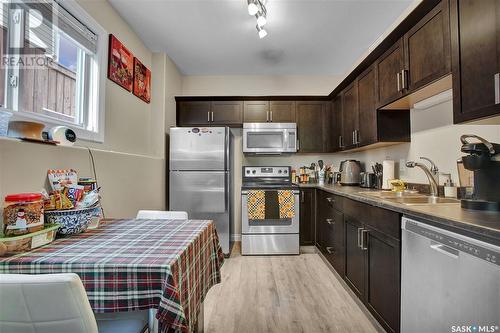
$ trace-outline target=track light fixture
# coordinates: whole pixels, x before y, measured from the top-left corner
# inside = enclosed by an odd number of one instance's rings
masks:
[[[264,0],[247,0],[248,6],[248,11],[249,15],[255,16],[257,23],[256,27],[258,32],[259,36],[261,39],[267,36],[267,32],[263,27],[267,22],[267,11],[264,2]]]

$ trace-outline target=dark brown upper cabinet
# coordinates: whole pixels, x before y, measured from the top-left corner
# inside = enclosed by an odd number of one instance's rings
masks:
[[[326,114],[328,103],[323,101],[296,101],[297,121],[297,127],[299,140],[298,145],[298,152],[303,153],[311,153],[324,152],[326,147],[326,137],[324,131],[324,121]]]
[[[270,122],[270,105],[269,101],[256,101],[251,100],[251,101],[244,101],[243,122]]]
[[[182,101],[177,103],[177,121],[178,125],[182,126],[189,125],[209,125],[211,118],[211,101]]]
[[[435,7],[420,21],[404,35],[405,59],[405,73],[402,79],[404,88],[411,92],[416,90],[442,77],[451,72],[450,39],[449,8],[447,0],[444,0]]]
[[[384,106],[403,96],[403,83],[401,79],[404,69],[404,48],[403,41],[401,38],[387,50],[378,60],[376,64],[378,76],[378,101],[379,106]]]
[[[453,98],[454,114],[454,122],[459,123],[500,114],[500,0],[451,0],[450,14],[452,43]]]
[[[348,149],[356,147],[357,139],[357,131],[359,124],[358,92],[358,83],[359,82],[355,81],[343,91],[342,96],[342,117],[343,121],[342,128],[342,137],[344,149]]]
[[[269,122],[296,123],[296,101],[288,101],[284,100],[282,101],[270,101]]]
[[[229,126],[234,125],[239,125],[242,123],[243,111],[243,101],[213,101],[211,107],[211,114],[210,123],[214,125],[225,125]]]
[[[339,151],[343,148],[342,143],[342,96],[338,95],[332,100],[330,109],[327,112],[327,116],[325,120],[325,134],[327,138],[326,141],[326,152],[335,152]]]
[[[354,134],[357,135],[357,145],[368,145],[377,142],[378,138],[377,133],[377,123],[376,88],[376,71],[374,65],[358,77],[358,93],[359,117],[358,132]]]

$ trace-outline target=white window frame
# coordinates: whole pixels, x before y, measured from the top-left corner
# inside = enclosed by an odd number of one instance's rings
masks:
[[[64,8],[90,29],[97,35],[97,51],[94,58],[98,66],[90,66],[93,72],[84,74],[86,77],[99,78],[96,80],[91,80],[88,93],[89,97],[88,99],[91,104],[82,116],[88,118],[85,124],[86,127],[79,126],[72,122],[53,118],[39,113],[18,111],[10,111],[13,113],[12,120],[19,120],[36,121],[45,124],[46,129],[56,126],[64,125],[74,130],[77,136],[78,140],[82,140],[103,143],[105,136],[105,96],[106,92],[108,43],[109,39],[107,31],[92,17],[74,0],[65,0],[60,2]],[[84,93],[83,88],[76,95],[76,103],[82,104],[84,102],[77,97]]]

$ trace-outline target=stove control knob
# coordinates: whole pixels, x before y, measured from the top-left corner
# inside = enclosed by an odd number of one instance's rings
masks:
[[[286,175],[288,171],[285,169],[284,172]]]
[[[250,174],[250,170],[246,170],[246,173],[249,174]]]
[[[281,168],[279,171],[278,169],[278,173],[281,174],[282,172]]]
[[[256,170],[252,170],[252,174],[256,174]]]

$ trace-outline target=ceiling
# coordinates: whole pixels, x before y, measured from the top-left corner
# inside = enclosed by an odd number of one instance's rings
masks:
[[[411,4],[411,0],[267,0],[268,22],[265,27],[269,34],[265,39],[259,39],[255,26],[257,20],[248,14],[246,0],[109,0],[113,6],[138,34],[148,47],[155,52],[166,52],[184,75],[343,75],[367,49],[398,17]]]

